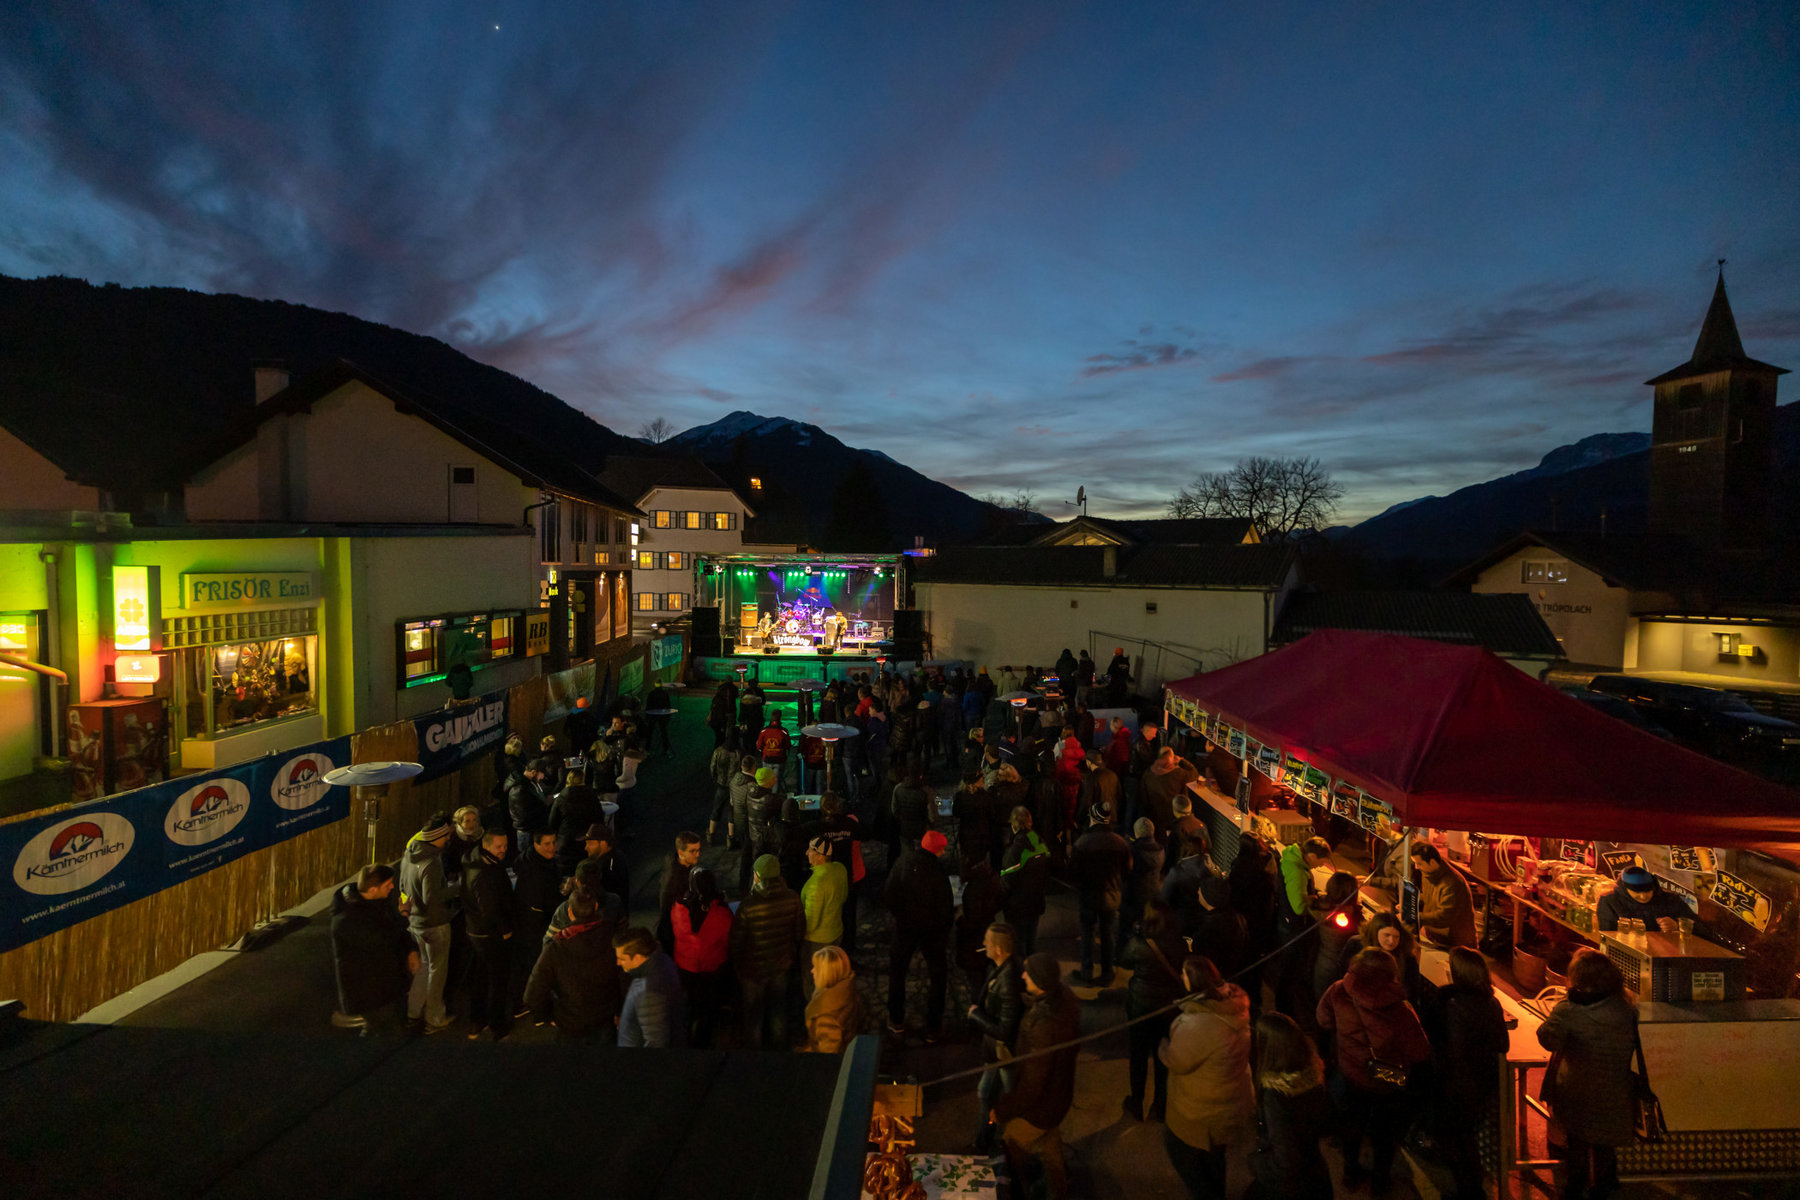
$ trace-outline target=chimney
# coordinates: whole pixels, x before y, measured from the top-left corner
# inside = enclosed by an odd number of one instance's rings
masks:
[[[271,361],[253,364],[255,405],[260,405],[288,387],[290,380],[289,370],[284,363]]]
[[[1109,579],[1116,577],[1117,565],[1117,548],[1113,546],[1107,546],[1102,549],[1102,569],[1103,577]]]

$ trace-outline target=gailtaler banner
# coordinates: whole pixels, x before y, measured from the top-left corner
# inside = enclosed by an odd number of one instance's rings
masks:
[[[503,691],[482,696],[471,704],[448,708],[415,718],[418,760],[424,768],[417,780],[427,781],[453,772],[502,746],[508,734],[508,693]]]
[[[197,877],[244,855],[348,816],[350,789],[326,787],[323,776],[350,761],[350,739],[343,736],[223,770],[199,773],[44,816],[0,826],[0,865],[11,869],[0,885],[0,951],[7,950]]]

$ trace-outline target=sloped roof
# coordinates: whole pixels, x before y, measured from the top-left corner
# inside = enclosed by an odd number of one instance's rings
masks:
[[[1787,370],[1748,357],[1744,349],[1727,296],[1721,268],[1714,294],[1689,361],[1648,381],[1646,385],[1655,385],[1731,369],[1786,374]]]
[[[607,457],[597,474],[600,481],[618,495],[642,503],[656,488],[718,490],[738,495],[735,489],[702,461],[691,456],[648,454],[640,456],[615,454]]]
[[[1073,532],[1085,529],[1123,545],[1233,545],[1243,543],[1254,531],[1254,523],[1246,518],[1105,518],[1093,516],[1078,516],[1067,521],[1050,523],[1020,523],[1001,526],[983,535],[978,544],[999,546],[1014,545],[1052,545]]]
[[[936,555],[918,560],[909,570],[914,582],[1121,587],[1181,587],[1227,589],[1277,589],[1286,579],[1294,559],[1293,548],[1284,544],[1244,545],[1111,547],[1093,546],[962,547],[940,550]],[[1115,573],[1109,576],[1105,568],[1107,554],[1114,555]]]
[[[1529,597],[1520,593],[1482,594],[1448,591],[1292,592],[1285,600],[1270,642],[1286,645],[1322,628],[1393,634],[1455,644],[1476,645],[1503,656],[1562,657],[1562,650]]]

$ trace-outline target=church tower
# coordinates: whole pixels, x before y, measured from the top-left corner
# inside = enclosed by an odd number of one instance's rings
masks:
[[[1788,371],[1746,356],[1723,284],[1722,261],[1715,291],[1690,361],[1646,382],[1654,388],[1649,524],[1652,534],[1678,535],[1711,549],[1748,549],[1766,542],[1773,480],[1773,425],[1778,377]]]

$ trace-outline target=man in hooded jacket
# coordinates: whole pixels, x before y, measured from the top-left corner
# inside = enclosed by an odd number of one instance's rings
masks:
[[[339,1000],[333,1023],[342,1027],[367,1029],[370,1018],[403,996],[420,966],[420,956],[394,901],[395,871],[384,863],[362,867],[356,879],[343,885],[332,897],[330,933]]]
[[[1024,984],[1030,1007],[1021,1020],[1012,1055],[1016,1061],[1014,1087],[996,1101],[995,1110],[1015,1186],[1025,1187],[1027,1164],[1035,1160],[1042,1168],[1049,1200],[1062,1200],[1068,1193],[1060,1125],[1073,1103],[1079,1046],[1063,1045],[1080,1036],[1080,1007],[1074,993],[1062,982],[1060,964],[1054,955],[1046,952],[1031,955],[1024,964]]]

